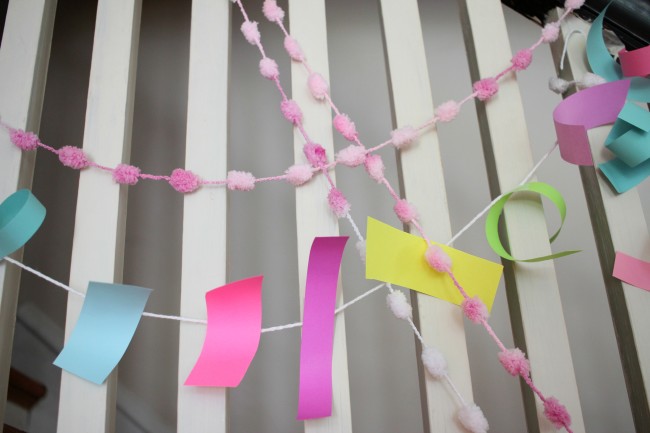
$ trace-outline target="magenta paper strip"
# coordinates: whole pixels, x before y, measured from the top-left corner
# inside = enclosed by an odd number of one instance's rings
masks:
[[[348,237],[316,237],[312,244],[308,266],[304,306],[300,361],[300,374],[298,412],[297,419],[302,420],[332,416],[332,364],[336,291],[342,254]]]
[[[637,259],[621,252],[616,252],[613,274],[614,277],[627,283],[647,291],[650,291],[650,263]]]
[[[621,67],[624,75],[629,77],[636,76],[644,77],[650,75],[650,45],[642,48],[631,51],[627,51],[626,49],[622,49],[619,53],[619,58],[621,63]]]
[[[202,350],[198,359],[190,374],[186,380],[184,385],[195,386],[234,387],[239,385],[247,370],[258,348],[261,332],[261,315],[262,311],[261,294],[263,276],[257,276],[228,284],[210,291],[206,293],[206,300],[208,320],[208,327]]]
[[[594,165],[586,130],[599,126],[615,122],[625,102],[630,84],[629,80],[620,80],[585,89],[563,100],[556,108],[553,114],[559,147],[563,159],[570,163],[578,165]]]

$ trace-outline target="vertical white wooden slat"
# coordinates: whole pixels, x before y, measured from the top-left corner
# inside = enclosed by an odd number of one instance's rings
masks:
[[[327,180],[320,174],[306,185],[296,189],[296,201],[301,314],[302,312],[308,259],[313,238],[317,236],[337,236],[339,232],[338,222],[327,206]],[[289,0],[289,11],[291,32],[308,55],[311,67],[329,81],[329,67],[327,53],[327,35],[325,11],[325,2],[321,0]],[[352,431],[344,315],[337,315],[335,322],[333,365],[333,415],[328,418],[305,421],[305,433],[329,432],[328,433]],[[310,137],[323,146],[331,160],[334,154],[330,109],[327,104],[315,102],[308,90],[301,64],[292,63],[292,97],[302,108]],[[304,140],[298,131],[294,129],[294,153],[296,162],[306,162],[302,150]],[[344,302],[339,282],[337,304]]]
[[[556,396],[572,414],[574,432],[584,432],[584,425],[556,276],[553,261],[538,263],[504,263],[509,304],[516,344],[526,350],[531,363],[533,380],[547,396]],[[515,76],[511,74],[500,81],[500,92],[485,104],[478,102],[477,106],[492,194],[496,195],[513,189],[532,168],[532,157],[518,85]],[[467,50],[473,80],[491,76],[510,64],[511,52],[501,4],[498,0],[460,0],[460,7]],[[506,231],[513,257],[532,257],[549,254],[548,233],[540,204],[527,200],[508,203],[505,210]],[[531,394],[525,391],[525,403],[529,430],[536,431]],[[545,432],[556,431],[544,417],[541,404],[536,404],[539,431]]]
[[[592,167],[579,167],[590,213],[617,339],[628,390],[636,431],[650,431],[650,408],[648,398],[650,388],[650,300],[643,291],[613,278],[611,274],[616,251],[621,251],[643,260],[650,260],[650,254],[647,243],[649,232],[637,190],[633,189],[623,194],[614,192],[607,180]],[[585,38],[575,37],[570,40],[564,70],[559,72],[564,79],[580,79],[589,71],[585,56]],[[589,134],[595,165],[611,159],[609,152],[603,150],[603,143],[611,128],[607,126],[592,130]],[[589,30],[589,24],[571,15],[561,25],[562,34],[566,37],[573,30],[580,30],[587,34]],[[552,47],[556,63],[559,64],[564,44],[562,36]]]
[[[113,166],[129,160],[135,76],[141,5],[140,0],[100,0],[98,5],[83,145],[84,151],[95,161],[106,166]],[[127,189],[114,183],[110,175],[95,169],[86,169],[80,175],[71,263],[70,286],[85,292],[89,281],[120,282],[122,278]],[[96,385],[63,371],[62,375],[58,421],[58,431],[64,433],[114,431],[114,422],[117,374],[113,372],[103,385]],[[69,295],[66,322],[66,339],[70,336],[84,301],[77,296]]]
[[[211,179],[222,179],[226,177],[227,163],[227,112],[228,90],[228,63],[230,40],[230,3],[225,1],[193,0],[192,5],[186,155],[186,168]],[[194,318],[206,318],[205,292],[226,283],[226,189],[217,187],[202,190],[184,197],[182,272],[181,285],[181,315]],[[181,323],[179,351],[178,431],[197,432],[225,432],[227,423],[226,410],[226,388],[185,387],[183,384],[200,353],[207,328],[198,324]]]
[[[49,57],[56,4],[56,0],[15,0],[10,2],[6,17],[4,33],[0,50],[0,115],[3,121],[16,128],[37,132],[39,127]],[[20,278],[19,269],[0,261],[0,349],[0,413],[0,425],[3,424],[14,331]],[[31,187],[36,152],[23,153],[10,142],[8,134],[0,132],[0,201],[19,189]],[[22,259],[22,249],[14,254],[15,258]]]
[[[417,0],[381,0],[381,8],[393,103],[393,109],[396,126],[417,125],[432,117],[434,111]],[[444,242],[451,238],[451,228],[437,132],[432,128],[421,136],[416,145],[400,153],[400,166],[406,198],[418,208],[421,224],[433,240]],[[465,399],[472,401],[472,391],[468,357],[461,309],[456,306],[429,296],[417,294],[417,301],[420,328],[425,341],[443,352],[448,361],[450,377]],[[463,428],[455,421],[458,403],[444,383],[434,379],[420,368],[421,380],[425,382],[426,395],[421,395],[427,406],[422,410],[428,418],[430,432],[451,431],[464,432]]]

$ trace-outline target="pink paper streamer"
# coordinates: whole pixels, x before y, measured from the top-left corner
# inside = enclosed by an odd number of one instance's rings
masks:
[[[620,80],[585,89],[563,100],[555,109],[553,115],[558,142],[562,158],[567,162],[578,165],[593,165],[593,161],[587,134],[587,130],[599,126],[615,122],[625,102],[630,84],[629,80]]]
[[[235,387],[239,385],[247,370],[258,348],[261,332],[261,293],[263,276],[257,276],[228,284],[205,293],[208,315],[208,328],[201,353],[194,367],[186,380],[185,385],[196,386]]]
[[[344,248],[349,237],[316,237],[313,242],[309,258],[304,305],[302,336],[300,358],[300,374],[298,412],[297,419],[302,420],[332,416],[332,364],[336,291],[340,265]]]
[[[619,53],[619,57],[623,74],[628,77],[637,76],[644,77],[650,75],[650,45],[642,48],[631,51],[627,51],[626,49],[622,49]]]
[[[621,252],[616,252],[613,274],[614,277],[629,284],[647,291],[650,291],[650,263],[637,259]]]

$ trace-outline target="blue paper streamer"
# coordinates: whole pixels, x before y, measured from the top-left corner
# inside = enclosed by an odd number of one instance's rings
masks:
[[[44,220],[46,213],[45,208],[31,192],[26,189],[22,189],[9,196],[0,206],[0,259],[12,253],[22,247],[35,233],[41,225]]]

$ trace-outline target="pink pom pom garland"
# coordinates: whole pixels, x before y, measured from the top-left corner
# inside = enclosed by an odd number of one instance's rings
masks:
[[[529,48],[518,51],[512,59],[511,62],[515,71],[521,71],[527,69],[530,65],[532,61],[532,51]]]
[[[318,73],[314,73],[309,74],[308,81],[308,86],[313,97],[318,100],[324,100],[328,95],[329,90],[329,86],[326,80]]]
[[[435,114],[438,122],[449,122],[456,118],[460,111],[460,104],[455,101],[451,100],[438,106],[435,111]]]
[[[302,50],[299,44],[294,38],[290,36],[286,36],[284,40],[284,45],[285,49],[293,61],[300,62],[304,61],[304,55]]]
[[[366,150],[364,147],[356,145],[350,145],[344,149],[339,152],[336,156],[336,161],[346,166],[351,167],[355,167],[360,165],[364,163],[366,159]]]
[[[328,194],[328,203],[330,208],[335,215],[339,218],[345,217],[348,213],[350,209],[350,206],[346,198],[338,188],[332,187]]]
[[[246,191],[250,191],[254,189],[255,185],[255,178],[252,174],[248,172],[232,170],[228,172],[227,177],[227,188],[231,190]]]
[[[561,404],[555,397],[550,397],[544,401],[544,414],[547,419],[557,428],[564,428],[570,431],[569,427],[571,423],[571,419],[570,415],[564,405]]]
[[[130,185],[134,185],[138,182],[140,174],[140,169],[137,167],[125,164],[120,164],[113,170],[113,179],[116,183]]]
[[[309,181],[313,176],[312,166],[305,164],[298,164],[290,167],[285,171],[286,176],[288,182],[295,186],[299,186]]]
[[[31,151],[37,149],[39,146],[40,141],[37,135],[31,132],[27,132],[19,129],[10,129],[10,141],[19,148],[24,151]]]
[[[259,44],[261,36],[259,31],[257,22],[245,21],[241,26],[241,30],[246,39],[250,44],[255,45]]]
[[[346,140],[351,141],[355,141],[357,138],[357,133],[355,125],[346,114],[337,114],[333,120],[333,124],[335,128]]]
[[[281,109],[282,113],[287,120],[295,125],[302,124],[303,114],[298,104],[293,100],[283,100],[281,103]]]
[[[87,158],[82,149],[72,146],[63,146],[58,152],[60,162],[64,165],[71,168],[76,169],[82,169],[89,166],[90,162]]]
[[[404,223],[408,223],[416,219],[418,215],[415,207],[407,201],[403,199],[399,199],[394,206],[394,210],[399,219]]]
[[[436,245],[429,245],[425,253],[425,258],[430,267],[431,267],[438,272],[450,272],[452,268],[452,263],[451,259],[447,253],[443,249]]]
[[[371,178],[376,181],[381,182],[384,177],[384,173],[385,167],[382,160],[381,156],[375,154],[367,155],[364,163],[366,171]]]
[[[277,63],[272,59],[265,57],[260,60],[259,67],[260,72],[262,76],[268,79],[273,80],[278,79],[279,75],[279,69]]]
[[[406,126],[401,128],[393,130],[391,133],[391,141],[394,147],[398,149],[403,149],[411,144],[417,139],[419,134],[417,130],[410,126]]]
[[[473,84],[474,91],[477,98],[482,101],[486,101],[492,97],[498,92],[499,88],[498,84],[497,79],[490,77],[479,80]]]
[[[266,18],[271,22],[282,21],[285,15],[284,10],[278,6],[276,0],[265,0],[263,4],[263,12]]]
[[[177,191],[183,193],[188,193],[192,192],[196,190],[200,187],[201,183],[200,178],[191,171],[178,168],[173,171],[169,180],[169,184]]]
[[[520,375],[524,377],[529,376],[530,372],[530,364],[524,353],[519,348],[514,348],[499,353],[498,356],[500,362],[506,371],[513,376],[517,376]]]

